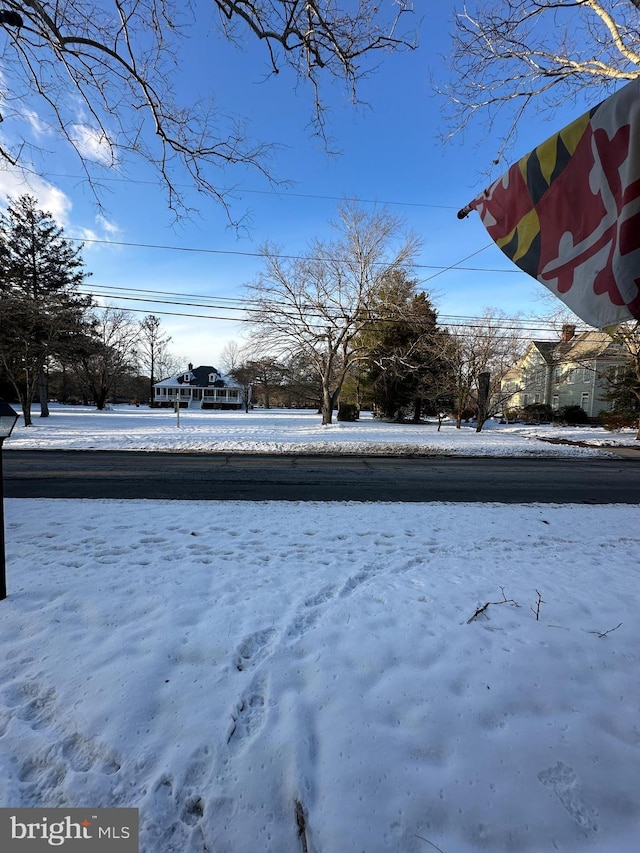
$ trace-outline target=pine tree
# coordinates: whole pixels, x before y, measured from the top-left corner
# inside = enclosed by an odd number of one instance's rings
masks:
[[[440,340],[443,333],[437,326],[437,314],[425,292],[416,293],[416,282],[410,279],[401,271],[388,276],[380,285],[370,306],[375,319],[362,335],[361,342],[368,351],[366,379],[370,385],[376,410],[384,417],[401,419],[409,409],[415,421],[419,421],[425,409],[433,407],[435,382],[443,370]]]
[[[51,215],[38,209],[36,199],[27,194],[10,201],[6,213],[0,215],[0,365],[13,386],[23,410],[25,427],[31,425],[31,407],[36,393],[40,388],[43,416],[48,413],[46,402],[46,369],[48,361],[64,350],[66,340],[75,334],[82,321],[91,298],[80,295],[77,290],[88,274],[84,271],[80,247],[75,247],[63,237],[63,232]]]

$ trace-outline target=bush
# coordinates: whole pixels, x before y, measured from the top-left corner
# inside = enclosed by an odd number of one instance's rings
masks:
[[[610,411],[601,411],[598,416],[599,423],[608,431],[619,431],[625,428],[636,428],[638,424],[638,417],[626,414],[615,413]]]
[[[556,413],[555,420],[559,421],[568,425],[582,425],[590,423],[590,420],[587,414],[582,407],[576,404],[563,407]]]
[[[550,423],[553,417],[553,412],[550,405],[541,403],[534,403],[526,406],[522,409],[521,416],[526,420],[536,420],[542,423]]]
[[[352,422],[359,420],[359,412],[356,404],[348,403],[343,403],[341,402],[338,408],[337,421],[348,421]]]

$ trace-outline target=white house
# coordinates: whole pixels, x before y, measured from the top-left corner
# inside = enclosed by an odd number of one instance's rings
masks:
[[[234,380],[220,373],[215,367],[203,365],[195,368],[190,363],[187,369],[170,378],[164,379],[154,384],[154,394],[153,405],[161,407],[174,407],[177,399],[181,408],[240,410],[245,408],[245,393],[247,389],[250,403],[250,391]]]

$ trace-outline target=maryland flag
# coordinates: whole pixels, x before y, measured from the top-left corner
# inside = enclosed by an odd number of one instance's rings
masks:
[[[493,241],[514,263],[548,288],[585,322],[601,329],[632,318],[640,319],[640,82],[639,78],[630,83],[518,161],[502,176],[457,215],[462,218],[475,208]]]

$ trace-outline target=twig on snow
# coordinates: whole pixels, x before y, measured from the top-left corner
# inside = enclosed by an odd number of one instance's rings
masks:
[[[467,625],[483,614],[486,615],[486,610],[491,605],[496,605],[508,603],[516,607],[521,607],[514,599],[507,599],[504,592],[504,587],[500,587],[502,594],[502,600],[500,601],[487,602],[483,605],[477,608],[474,614],[467,620]]]
[[[541,603],[545,603],[541,597],[541,593],[536,589],[537,596],[538,596],[535,609],[532,607],[530,608],[536,617],[536,621],[539,621],[540,607]]]
[[[444,851],[432,842],[422,836],[416,834],[415,837],[419,839],[424,841],[429,844],[436,850],[440,853],[444,853]]]
[[[615,626],[615,627],[603,632],[595,631],[589,631],[589,633],[595,634],[600,638],[606,637],[607,635],[613,631],[618,629],[622,624],[622,622]]]
[[[306,836],[306,820],[302,804],[297,798],[294,802],[296,822],[298,830],[298,835],[301,842],[302,853],[308,853],[308,848]]]

